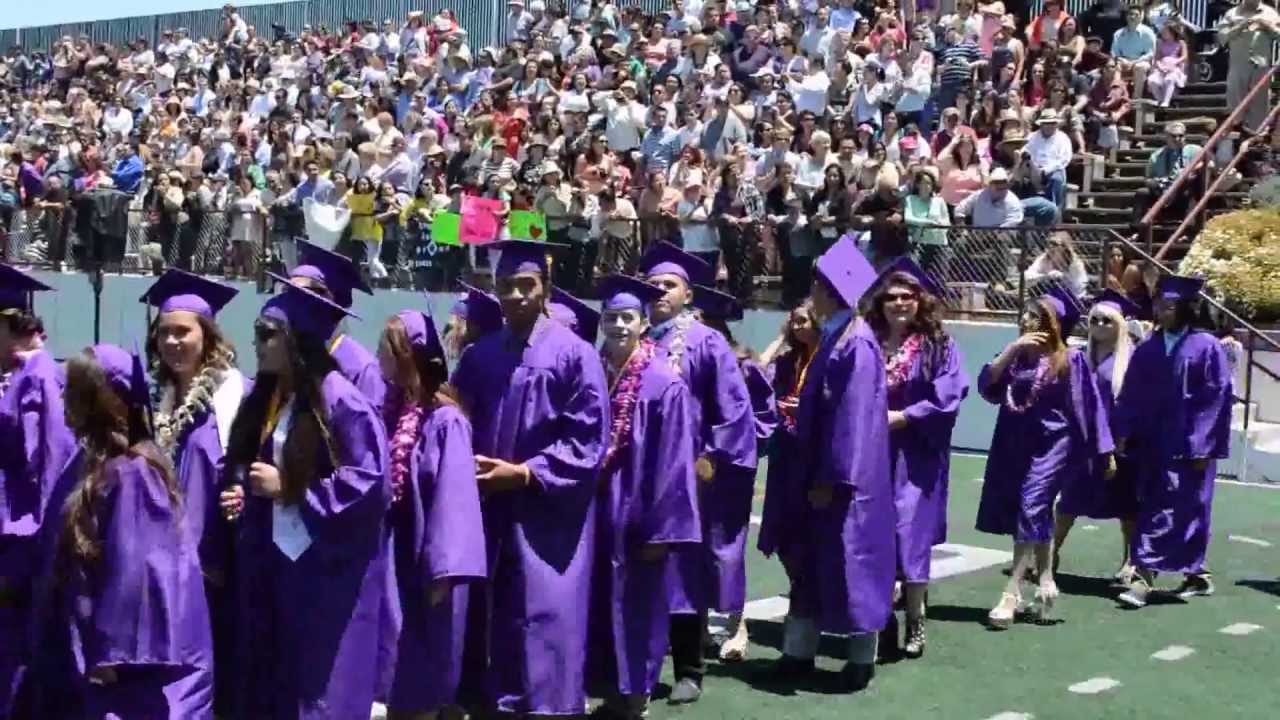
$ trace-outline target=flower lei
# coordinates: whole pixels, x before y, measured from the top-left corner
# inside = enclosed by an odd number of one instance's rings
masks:
[[[691,313],[683,313],[675,319],[672,330],[673,336],[671,344],[667,349],[672,369],[679,375],[683,375],[682,359],[686,349],[686,334],[694,319]]]
[[[602,466],[607,468],[625,446],[630,434],[635,406],[637,402],[644,371],[656,355],[657,344],[644,337],[620,370],[620,374],[611,397],[612,422],[609,447]]]
[[[406,402],[400,410],[390,444],[391,471],[390,476],[394,503],[402,498],[406,484],[409,480],[409,463],[423,419],[424,409],[418,402]]]
[[[213,396],[223,379],[223,370],[214,364],[210,363],[205,365],[193,379],[180,405],[174,406],[176,401],[174,385],[167,384],[162,388],[158,409],[153,418],[155,441],[158,446],[172,458],[176,454],[178,441],[192,424],[206,411],[211,409]]]
[[[916,358],[924,345],[924,338],[922,334],[916,333],[907,338],[898,348],[895,353],[886,360],[886,382],[889,389],[895,389],[904,384]]]
[[[1021,403],[1015,402],[1013,398],[1013,382],[1010,382],[1006,389],[1006,395],[1005,404],[1008,409],[1017,414],[1023,414],[1032,407],[1045,386],[1049,384],[1049,360],[1048,356],[1042,356],[1037,363],[1033,379],[1025,401]]]

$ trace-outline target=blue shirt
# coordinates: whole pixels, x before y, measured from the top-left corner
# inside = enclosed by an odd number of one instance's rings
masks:
[[[140,156],[135,153],[119,161],[111,177],[116,189],[129,193],[136,193],[142,181],[145,170],[144,164]]]
[[[640,145],[640,152],[647,162],[647,170],[667,170],[674,161],[677,151],[678,132],[669,128],[650,127],[643,138]]]
[[[1172,355],[1173,350],[1177,343],[1183,339],[1188,334],[1189,326],[1185,326],[1179,331],[1175,332],[1167,330],[1162,332],[1166,355]]]
[[[853,313],[852,309],[848,308],[843,308],[836,312],[822,324],[821,330],[822,340],[825,342],[828,337],[838,332],[843,328],[845,324],[851,321]]]
[[[1131,29],[1127,26],[1119,30],[1114,34],[1112,44],[1112,55],[1121,59],[1135,60],[1140,57],[1153,54],[1156,43],[1156,35],[1150,27],[1144,24],[1140,24],[1137,29]]]

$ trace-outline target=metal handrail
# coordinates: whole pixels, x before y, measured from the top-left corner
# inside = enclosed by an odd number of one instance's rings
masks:
[[[1188,180],[1194,169],[1207,161],[1216,143],[1238,123],[1256,95],[1265,88],[1269,90],[1272,77],[1280,66],[1272,66],[1254,85],[1242,101],[1217,128],[1200,149],[1193,161],[1184,166],[1173,182],[1148,210],[1137,224],[1150,248],[1152,227],[1159,214]],[[1154,255],[1154,259],[1162,259],[1172,245],[1171,240],[1164,243]]]

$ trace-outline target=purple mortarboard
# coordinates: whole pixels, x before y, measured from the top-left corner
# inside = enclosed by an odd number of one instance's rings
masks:
[[[0,263],[0,311],[7,310],[30,310],[31,306],[29,294],[35,292],[53,290],[50,287],[14,267],[7,264]]]
[[[465,293],[456,300],[449,313],[452,316],[456,316],[464,320],[468,319],[468,311],[467,296]]]
[[[165,272],[144,294],[138,301],[157,307],[160,313],[179,311],[187,311],[212,319],[238,293],[237,289],[182,270],[170,269]]]
[[[432,355],[443,355],[443,349],[433,320],[424,313],[414,310],[406,310],[399,312],[396,316],[403,324],[411,346],[415,348],[423,348]]]
[[[944,294],[942,289],[934,278],[928,275],[911,257],[903,255],[897,258],[881,271],[875,285],[880,286],[896,273],[902,273],[910,276],[916,280],[924,290],[938,298],[942,298]]]
[[[150,423],[150,393],[148,380],[141,354],[137,352],[131,353],[115,345],[102,343],[92,346],[90,350],[111,386],[130,408],[142,411],[146,420]]]
[[[300,277],[323,283],[333,297],[335,302],[345,308],[350,308],[353,303],[352,292],[357,289],[372,296],[372,291],[364,281],[357,266],[349,258],[300,239],[297,243],[300,264],[290,271],[290,278]]]
[[[1071,292],[1060,286],[1049,287],[1043,296],[1053,308],[1059,322],[1061,333],[1064,338],[1072,332],[1081,317],[1082,309],[1079,301]]]
[[[579,299],[554,286],[551,293],[552,302],[548,303],[548,309],[552,319],[560,321],[572,330],[584,340],[590,344],[594,344],[597,337],[600,320],[600,313]]]
[[[1142,313],[1142,308],[1125,295],[1113,289],[1108,288],[1097,296],[1094,302],[1094,306],[1105,304],[1110,305],[1119,311],[1123,317],[1128,318],[1135,317]]]
[[[503,324],[503,319],[500,302],[492,295],[466,283],[460,282],[461,287],[466,291],[466,312],[464,316],[469,324],[482,334],[486,334],[500,329]]]
[[[818,258],[815,267],[822,277],[827,281],[849,308],[856,308],[861,298],[876,280],[876,272],[857,247],[851,236],[846,235],[840,239]]]
[[[326,340],[332,335],[343,318],[347,316],[358,317],[338,304],[277,274],[268,272],[269,277],[285,286],[283,290],[265,303],[259,315],[285,324],[295,335],[307,335]]]
[[[706,262],[668,242],[663,241],[656,244],[643,256],[640,262],[640,272],[643,277],[650,278],[657,275],[670,274],[680,277],[690,285],[713,285],[715,281],[714,269]]]
[[[548,273],[548,254],[565,245],[525,240],[504,240],[488,246],[501,252],[495,268],[495,277],[504,277],[525,272],[537,272],[545,277]]]
[[[1157,285],[1158,296],[1168,300],[1192,300],[1198,297],[1204,286],[1205,282],[1203,278],[1173,275],[1168,275],[1160,278]]]
[[[599,285],[599,291],[604,311],[618,311],[628,309],[643,310],[646,305],[660,299],[665,293],[662,289],[636,278],[619,274],[611,274],[602,279]]]
[[[696,285],[692,305],[701,311],[705,317],[735,321],[743,319],[743,308],[737,299],[731,295],[703,285]]]

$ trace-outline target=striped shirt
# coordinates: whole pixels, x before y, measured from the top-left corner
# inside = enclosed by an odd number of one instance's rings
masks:
[[[954,45],[947,46],[941,49],[938,54],[938,62],[940,82],[941,86],[954,88],[967,86],[971,81],[973,73],[971,64],[980,60],[982,56],[977,43],[968,38]]]

